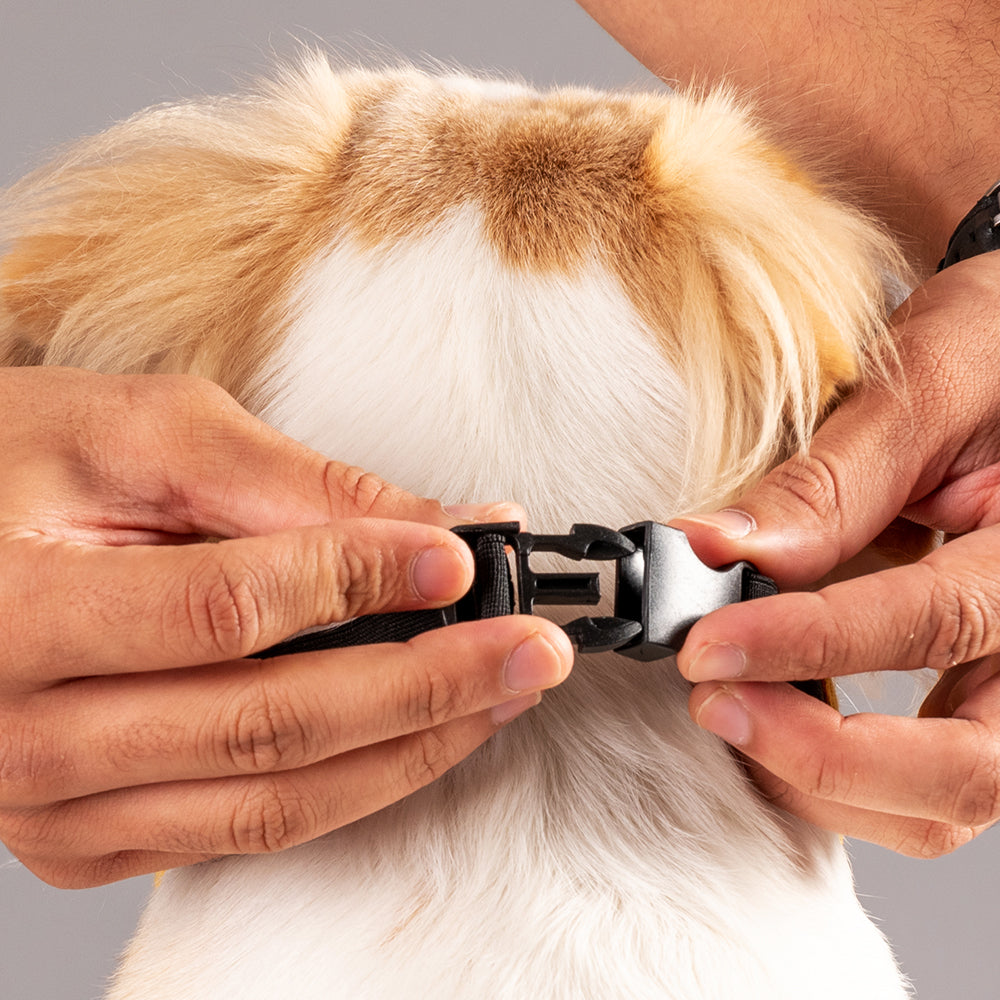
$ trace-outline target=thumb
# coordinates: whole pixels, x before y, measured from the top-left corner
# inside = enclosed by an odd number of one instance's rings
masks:
[[[185,400],[194,412],[187,418],[188,440],[176,432],[170,441],[170,461],[165,467],[166,495],[172,503],[182,499],[187,505],[176,512],[189,516],[198,531],[226,536],[263,535],[291,528],[322,524],[347,518],[375,518],[421,522],[449,529],[469,516],[486,520],[498,519],[479,510],[446,512],[438,501],[414,495],[362,468],[330,459],[277,431],[245,411],[213,385],[200,384]],[[503,519],[518,519],[518,513]]]
[[[897,401],[873,388],[851,399],[833,414],[817,432],[808,451],[790,458],[766,475],[760,483],[720,512],[683,515],[669,523],[685,532],[695,553],[708,564],[715,565],[746,559],[786,588],[810,584],[859,552],[892,522],[907,502],[919,478],[926,458],[914,437],[911,422],[901,415]]]
[[[510,504],[445,511],[438,501],[415,496],[357,467],[334,461],[281,434],[244,409],[220,387],[202,379],[175,375],[107,376],[64,369],[12,369],[2,377],[6,407],[33,414],[15,441],[4,439],[9,448],[20,447],[25,456],[17,463],[22,481],[18,495],[63,496],[64,520],[94,528],[98,539],[107,531],[157,532],[172,536],[244,537],[362,517],[414,521],[449,528],[465,520],[521,520],[524,512]],[[3,509],[9,514],[17,496],[4,495]],[[53,481],[53,464],[63,469],[63,480]]]

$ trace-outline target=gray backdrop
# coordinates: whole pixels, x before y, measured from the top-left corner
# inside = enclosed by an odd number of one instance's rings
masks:
[[[611,86],[655,81],[568,0],[285,0],[0,0],[0,182],[6,183],[42,158],[53,145],[101,127],[150,103],[182,95],[231,89],[233,80],[266,66],[271,56],[292,51],[296,40],[325,40],[345,54],[397,52],[416,59],[425,56],[476,69],[513,72],[535,83],[572,82]],[[851,844],[861,894],[888,934],[923,1000],[994,998],[1000,994],[1000,958],[993,930],[998,911],[1000,836],[995,830],[949,858],[922,864],[864,844]],[[96,890],[63,892],[41,884],[5,853],[0,854],[0,1000],[90,1000],[97,997],[150,886],[146,878]]]

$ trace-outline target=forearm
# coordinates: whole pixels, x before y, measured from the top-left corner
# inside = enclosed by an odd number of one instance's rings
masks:
[[[959,3],[881,2],[874,0],[743,0],[738,4],[720,0],[579,0],[582,6],[654,72],[668,80],[699,83],[729,81],[759,96],[769,117],[791,129],[807,147],[814,143],[838,176],[851,184],[862,204],[882,217],[909,244],[926,267],[936,262],[958,220],[1000,174],[1000,52],[1000,6],[988,0]]]

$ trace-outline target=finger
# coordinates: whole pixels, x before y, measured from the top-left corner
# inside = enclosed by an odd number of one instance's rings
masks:
[[[897,853],[920,859],[932,859],[948,854],[967,843],[989,826],[969,827],[865,809],[812,797],[799,791],[752,761],[748,761],[748,769],[757,787],[772,804],[814,825],[838,834],[882,846]]]
[[[847,402],[819,429],[807,455],[795,456],[774,469],[756,487],[722,512],[683,516],[669,522],[684,531],[699,557],[713,566],[746,558],[785,587],[809,584],[859,552],[892,521],[911,496],[922,459],[912,439],[911,428],[880,399],[869,392]]]
[[[276,852],[312,839],[377,811],[433,781],[497,731],[498,725],[489,711],[353,751],[300,769],[261,776],[172,783],[114,791],[3,817],[4,842],[40,877],[57,885],[73,886],[111,880],[161,868],[166,857],[174,854],[178,864],[221,855]]]
[[[360,519],[267,536],[185,546],[93,547],[23,538],[6,546],[12,558],[0,584],[0,599],[5,607],[20,609],[0,623],[5,648],[10,652],[10,679],[33,690],[60,678],[164,669],[241,658],[306,628],[366,614],[453,603],[469,588],[474,570],[470,549],[457,535],[440,528],[408,522]]]
[[[1000,656],[995,655],[982,658],[953,668],[941,674],[938,681],[923,701],[919,711],[920,717],[951,717],[970,704],[974,704],[979,687],[1000,673]]]
[[[228,537],[261,534],[352,517],[406,519],[448,527],[465,520],[517,520],[520,508],[506,505],[455,515],[443,510],[438,501],[417,497],[357,467],[330,460],[268,426],[242,408],[224,390],[207,380],[186,376],[106,376],[47,368],[40,376],[33,370],[11,376],[22,380],[43,377],[59,383],[41,396],[59,401],[58,407],[48,407],[49,439],[64,458],[61,475],[76,476],[61,492],[60,510],[66,529],[84,540],[101,540],[100,532],[160,532],[166,535]],[[24,483],[21,495],[37,495],[43,484]],[[49,464],[43,463],[45,476],[55,475]]]
[[[80,889],[93,888],[130,878],[146,875],[158,875],[171,869],[191,866],[210,861],[219,860],[220,856],[206,853],[181,854],[163,851],[119,851],[103,856],[91,858],[56,858],[32,856],[26,859],[21,858],[21,863],[38,878],[59,889]]]
[[[64,685],[45,693],[43,729],[30,740],[13,741],[7,753],[0,799],[5,808],[23,808],[133,785],[292,770],[356,749],[492,709],[497,720],[503,720],[512,700],[562,682],[572,666],[573,650],[564,632],[544,619],[512,616],[431,631],[405,643],[342,649],[190,671],[181,680],[173,673],[90,679]]]
[[[676,660],[681,671],[691,681],[739,679],[756,680],[802,680],[887,669],[948,668],[1000,651],[1000,528],[990,528],[953,540],[911,566],[898,567],[829,586],[814,593],[790,593],[720,609],[695,623]]]
[[[722,737],[796,791],[812,800],[961,827],[974,828],[993,823],[1000,815],[1000,787],[998,783],[998,752],[990,726],[983,718],[914,719],[868,714],[843,717],[834,709],[784,684],[710,684],[697,686],[691,694],[690,711],[697,724]],[[990,724],[1000,722],[1000,708],[993,707]]]

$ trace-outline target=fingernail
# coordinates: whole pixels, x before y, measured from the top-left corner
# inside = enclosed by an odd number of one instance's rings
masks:
[[[743,747],[749,744],[752,732],[750,716],[743,701],[728,688],[723,685],[700,706],[694,721],[704,729],[715,734],[731,745],[737,747]]]
[[[688,680],[695,683],[712,680],[725,680],[737,678],[745,672],[747,661],[746,653],[741,647],[728,643],[709,643],[699,650],[685,672]]]
[[[458,597],[467,578],[468,565],[464,556],[457,549],[447,545],[438,545],[425,549],[418,554],[412,563],[411,574],[412,586],[418,597],[429,602],[450,601]]]
[[[539,704],[542,698],[541,692],[533,692],[533,693],[516,698],[496,706],[490,711],[492,722],[496,725],[501,726],[507,724],[527,710]]]
[[[567,637],[564,649],[558,649],[545,637],[538,633],[533,633],[514,648],[508,657],[503,669],[503,683],[507,690],[514,693],[552,687],[563,680],[572,661],[572,648]]]
[[[443,506],[443,510],[451,516],[470,523],[484,523],[510,521],[515,521],[523,524],[525,520],[525,512],[519,505],[512,502],[502,502],[485,504],[460,504]]]
[[[716,512],[705,514],[687,515],[673,520],[680,521],[687,521],[711,527],[729,538],[737,539],[744,538],[757,528],[756,522],[748,513],[735,509],[728,508]]]

